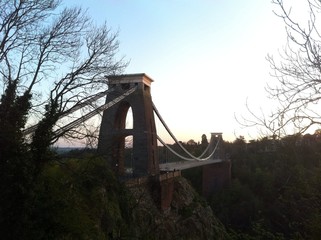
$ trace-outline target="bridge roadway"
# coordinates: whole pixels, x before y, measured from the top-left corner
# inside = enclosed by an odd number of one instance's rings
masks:
[[[208,159],[210,160],[198,161],[184,161],[167,163],[159,164],[160,171],[168,172],[171,171],[176,171],[183,170],[196,167],[202,166],[210,164],[222,162],[224,160],[220,159]]]

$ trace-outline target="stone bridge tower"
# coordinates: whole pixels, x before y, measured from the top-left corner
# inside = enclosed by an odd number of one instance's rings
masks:
[[[125,173],[124,165],[125,139],[128,135],[133,137],[132,161],[133,175],[136,176],[155,175],[159,173],[159,165],[157,151],[157,135],[153,111],[153,107],[151,95],[151,83],[154,81],[145,74],[130,74],[126,75],[112,76],[108,77],[108,83],[109,89],[115,89],[106,96],[106,103],[113,101],[133,87],[138,89],[118,103],[105,110],[103,114],[98,143],[98,152],[106,157],[112,167],[119,176]],[[125,129],[126,119],[127,114],[130,107],[132,108],[133,120],[133,129]]]

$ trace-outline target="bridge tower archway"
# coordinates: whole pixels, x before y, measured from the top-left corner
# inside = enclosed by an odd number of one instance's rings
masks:
[[[122,95],[130,89],[136,86],[136,90],[121,101],[104,111],[101,124],[98,143],[98,153],[104,155],[114,170],[119,175],[125,175],[124,157],[125,145],[125,138],[132,135],[132,170],[134,176],[138,176],[155,175],[159,173],[159,165],[157,151],[157,137],[156,128],[153,111],[153,107],[151,95],[151,83],[154,81],[145,74],[129,74],[127,75],[111,76],[107,77],[109,89],[114,89],[106,96],[106,103],[114,101],[118,97]],[[132,129],[126,129],[126,117],[130,107],[132,110],[132,115],[133,125]]]

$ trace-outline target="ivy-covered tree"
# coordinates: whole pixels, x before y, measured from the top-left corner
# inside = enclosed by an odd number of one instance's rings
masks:
[[[0,215],[1,237],[7,239],[24,239],[23,230],[27,222],[27,201],[32,195],[32,188],[45,163],[50,161],[49,150],[50,145],[67,132],[63,132],[59,135],[53,134],[54,128],[57,127],[58,119],[79,106],[102,89],[107,90],[105,76],[120,73],[127,64],[121,59],[117,60],[116,56],[118,49],[117,33],[113,33],[107,25],[95,26],[87,15],[85,11],[80,8],[64,8],[59,0],[5,0],[0,2],[0,133]],[[26,138],[23,134],[23,129],[30,125],[36,125],[34,133]]]

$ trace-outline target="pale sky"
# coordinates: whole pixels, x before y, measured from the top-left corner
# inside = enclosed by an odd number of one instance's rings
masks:
[[[224,140],[232,141],[238,136],[243,134],[247,140],[257,136],[255,129],[244,129],[236,121],[234,115],[246,115],[246,101],[257,107],[268,108],[266,93],[264,89],[267,82],[271,81],[269,63],[264,59],[268,53],[276,53],[285,43],[285,33],[282,20],[276,17],[271,10],[275,7],[269,0],[136,0],[69,0],[64,3],[79,5],[88,9],[89,14],[98,24],[106,21],[114,31],[119,31],[120,55],[131,61],[125,73],[145,73],[155,81],[151,87],[153,101],[169,127],[180,141],[194,140],[199,142],[203,133],[210,137],[210,132],[222,132]],[[158,134],[163,138],[167,136],[159,130]]]

